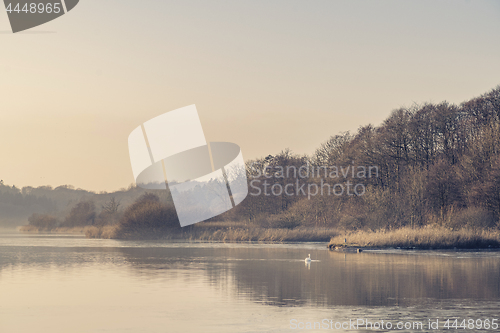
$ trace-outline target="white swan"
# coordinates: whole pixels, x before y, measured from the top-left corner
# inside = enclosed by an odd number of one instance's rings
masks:
[[[311,262],[311,256],[309,253],[308,258],[305,258],[305,262]]]

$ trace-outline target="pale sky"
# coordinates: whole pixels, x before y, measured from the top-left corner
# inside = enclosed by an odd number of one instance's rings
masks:
[[[155,116],[187,105],[196,104],[208,141],[226,141],[240,144],[245,160],[277,153],[286,147],[299,154],[309,154],[332,135],[368,124],[379,125],[393,109],[414,103],[447,101],[458,103],[486,92],[500,84],[500,1],[424,1],[244,0],[184,0],[170,1],[80,0],[79,5],[66,15],[23,33],[11,34],[6,11],[0,10],[0,180],[17,187],[67,184],[94,191],[110,191],[125,187],[134,182],[128,154],[127,137],[133,129]]]

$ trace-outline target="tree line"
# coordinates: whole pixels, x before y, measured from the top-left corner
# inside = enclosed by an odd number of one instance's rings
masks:
[[[428,103],[395,109],[379,126],[368,125],[361,127],[354,133],[345,132],[333,136],[323,143],[310,155],[298,155],[286,149],[277,154],[247,161],[247,174],[250,192],[255,189],[284,188],[289,184],[311,188],[343,186],[362,182],[364,191],[361,195],[323,195],[299,192],[290,195],[285,191],[249,196],[233,209],[209,221],[237,221],[244,225],[271,228],[292,228],[302,226],[377,230],[438,224],[452,229],[469,228],[499,228],[500,217],[500,85],[486,94],[457,105],[444,102],[436,104]],[[67,210],[64,217],[51,222],[63,226],[98,225],[120,224],[128,231],[139,228],[160,230],[164,226],[174,227],[177,220],[170,195],[167,190],[150,193],[132,186],[128,191],[126,202],[112,201],[113,193],[103,196],[97,207],[94,203],[96,197],[74,202],[72,208]],[[376,173],[363,177],[354,172],[347,172],[337,177],[329,177],[326,173],[314,172],[302,177],[282,170],[296,170],[305,166],[317,171],[323,168],[376,167]],[[117,208],[110,213],[107,205]],[[266,182],[253,183],[256,178]]]
[[[420,226],[436,223],[454,228],[471,227],[499,227],[500,212],[500,86],[485,94],[458,105],[443,102],[438,104],[428,103],[395,109],[380,126],[367,125],[362,127],[355,133],[346,132],[333,136],[325,142],[310,156],[298,156],[289,150],[248,162],[250,179],[256,166],[260,167],[259,173],[266,174],[268,182],[272,184],[285,184],[295,180],[280,174],[275,176],[276,166],[286,167],[291,166],[299,167],[305,164],[318,168],[329,166],[377,166],[377,176],[361,179],[367,190],[363,195],[326,196],[318,195],[307,198],[303,195],[291,195],[250,196],[238,207],[226,214],[228,219],[262,220],[272,216],[292,217],[299,224],[357,229],[366,228],[375,229],[408,226]],[[336,179],[314,176],[299,181],[310,183],[328,182],[332,184],[349,180],[342,177]]]

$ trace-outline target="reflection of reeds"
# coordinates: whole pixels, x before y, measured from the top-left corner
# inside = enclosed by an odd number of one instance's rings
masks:
[[[412,228],[408,227],[392,230],[364,231],[350,232],[331,238],[330,245],[338,245],[343,244],[345,239],[347,240],[347,245],[379,247],[426,248],[479,248],[500,247],[500,232],[491,230],[473,230],[469,229],[455,230],[437,226],[430,226],[422,228]]]

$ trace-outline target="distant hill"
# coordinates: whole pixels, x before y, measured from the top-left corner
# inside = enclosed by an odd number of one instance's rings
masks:
[[[85,201],[91,201],[95,203],[96,207],[100,208],[113,197],[119,202],[121,207],[127,206],[133,202],[145,192],[146,190],[133,186],[114,192],[109,193],[105,192],[97,193],[80,189],[76,189],[70,185],[66,185],[53,188],[49,186],[16,188],[16,186],[10,186],[0,182],[0,227],[14,227],[28,224],[28,218],[34,213],[45,214],[49,214],[63,219],[78,202]]]

